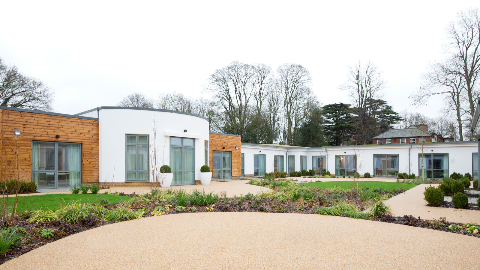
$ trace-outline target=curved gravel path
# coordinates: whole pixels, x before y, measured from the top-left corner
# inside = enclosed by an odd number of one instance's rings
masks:
[[[440,269],[478,269],[479,261],[472,251],[480,249],[480,240],[474,237],[400,225],[338,217],[314,215],[259,213],[213,213],[178,214],[147,218],[109,225],[73,235],[39,248],[1,265],[0,269],[310,269],[347,268],[362,269],[367,268]]]

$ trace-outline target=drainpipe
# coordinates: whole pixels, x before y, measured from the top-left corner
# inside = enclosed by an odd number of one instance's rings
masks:
[[[284,166],[286,163],[287,167],[286,165],[287,168],[285,168],[285,172],[289,174],[289,169],[288,154],[288,149],[289,151],[288,147],[286,147],[287,149],[285,160]]]
[[[411,167],[410,169],[411,165],[411,155],[410,151],[412,148],[413,144],[410,143],[409,154],[408,153],[409,159],[409,164],[408,162],[409,166],[409,170],[408,173],[410,176],[411,172]]]
[[[326,167],[326,171],[330,171],[328,169],[328,151],[326,147],[324,147],[326,154],[326,161],[325,159]]]

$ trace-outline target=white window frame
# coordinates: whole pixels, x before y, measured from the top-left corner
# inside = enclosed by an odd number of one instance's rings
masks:
[[[406,138],[401,138],[400,140],[400,144],[405,144],[406,142]]]
[[[382,140],[377,140],[377,145],[381,145],[382,144]]]
[[[416,143],[416,138],[410,138],[410,143]]]
[[[386,144],[391,144],[391,139],[386,139]]]

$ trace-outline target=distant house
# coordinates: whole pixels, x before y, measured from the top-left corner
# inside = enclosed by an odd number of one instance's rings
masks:
[[[402,129],[392,129],[377,136],[373,138],[373,144],[400,144],[415,143],[419,143],[426,142],[424,143],[435,142],[448,142],[453,140],[450,138],[444,138],[440,135],[428,132],[428,128],[427,125],[420,125]]]

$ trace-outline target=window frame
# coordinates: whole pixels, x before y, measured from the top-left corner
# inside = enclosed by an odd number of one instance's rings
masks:
[[[254,154],[254,176],[263,177],[265,175],[266,171],[266,155],[264,154]],[[259,166],[258,166],[260,162],[259,163],[259,159],[258,161],[259,156],[263,156],[265,158],[263,159],[265,163],[264,165],[265,167],[265,173],[264,171],[262,175],[260,175]],[[257,167],[255,167],[255,163],[257,163]]]
[[[288,155],[287,159],[288,161],[288,173],[295,171],[295,155]],[[293,162],[291,162],[290,158],[293,157]],[[291,167],[293,166],[293,171]]]
[[[300,155],[300,171],[304,171],[303,170],[307,171],[307,165],[308,167],[307,160],[307,156],[303,155]]]
[[[416,143],[416,138],[410,138],[410,143]]]
[[[391,144],[391,139],[386,139],[386,144]]]
[[[450,169],[449,163],[450,159],[448,153],[429,153],[425,154],[426,153],[423,154],[424,158],[427,156],[431,156],[432,158],[432,167],[433,165],[433,156],[438,156],[442,155],[447,157],[447,164],[448,168],[447,169],[441,168],[443,169],[425,169],[426,174],[425,178],[430,179],[435,179],[448,178]],[[420,152],[418,155],[418,176],[422,178],[422,170],[421,161],[422,155]],[[434,170],[435,171],[442,171],[440,170],[446,171],[446,176],[444,171],[443,175],[444,176],[439,178],[437,177],[428,177],[428,171],[431,171],[431,175],[434,176],[435,174]],[[445,166],[446,165],[442,166],[445,167]]]
[[[395,179],[398,175],[399,171],[399,154],[373,154],[373,176],[376,177],[388,177],[386,178],[395,177]],[[386,176],[380,175],[381,176],[377,176],[377,171],[376,164],[375,162],[377,157],[385,157],[386,160],[388,165],[388,158],[394,157],[398,158],[396,159],[397,161],[396,168],[390,167],[389,169],[388,167],[384,169],[386,172]],[[393,175],[389,176],[389,172],[393,171],[394,173]]]
[[[283,172],[285,171],[284,166],[285,168],[284,155],[274,155],[274,172]],[[280,166],[278,165],[281,165],[281,169],[277,168]]]
[[[150,180],[150,174],[149,170],[150,166],[150,150],[149,139],[150,139],[148,134],[125,134],[125,182],[149,182]],[[128,147],[133,145],[137,146],[136,147],[136,155],[135,153],[136,158],[135,163],[136,161],[136,170],[127,170],[128,165],[127,165],[129,160],[127,155]],[[146,154],[147,152],[147,162],[146,169],[144,170],[138,170],[139,158],[139,145],[143,146],[146,145],[147,149]],[[135,136],[137,142],[133,143],[128,143],[128,139],[126,139],[130,136]],[[147,138],[147,143],[139,143],[139,137],[141,136],[146,136]],[[140,179],[138,174],[142,172],[146,172],[147,178],[145,179]],[[136,179],[128,179],[128,174],[135,172],[136,177],[134,178]]]
[[[354,176],[354,175],[357,171],[357,156],[355,155],[335,155],[335,176]],[[349,166],[349,159],[346,157],[353,157],[354,164],[354,168],[353,173],[347,172],[347,170]],[[338,168],[337,165],[337,158],[340,158],[340,160],[342,156],[343,157],[345,158],[345,167]],[[337,175],[337,171],[343,171],[343,174],[341,174]]]
[[[400,144],[406,144],[406,138],[400,138]]]

